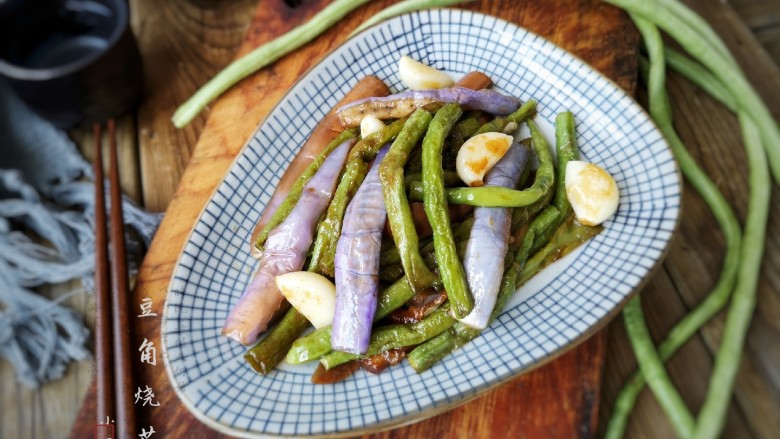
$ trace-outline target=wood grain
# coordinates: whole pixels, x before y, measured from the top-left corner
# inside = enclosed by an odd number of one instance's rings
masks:
[[[348,31],[374,11],[390,3],[386,1],[373,3],[349,15],[340,28],[328,31],[313,43],[279,61],[264,71],[241,82],[212,106],[211,113],[168,210],[166,217],[142,266],[134,299],[136,305],[144,296],[153,298],[155,311],[161,316],[165,290],[172,268],[193,223],[209,196],[256,125],[296,79],[343,39]],[[476,421],[475,414],[485,418],[491,413],[521,431],[581,432],[594,432],[604,343],[602,335],[593,339],[552,365],[527,376],[512,385],[526,387],[565,399],[564,403],[547,407],[546,416],[530,417],[531,409],[523,409],[529,415],[493,410],[495,401],[528,405],[534,393],[520,393],[512,386],[501,387],[485,399],[473,402],[459,414],[445,414],[450,420],[430,421],[430,425],[451,423],[453,430],[489,435],[503,433]],[[536,4],[517,4],[501,1],[475,3],[470,7],[523,24],[568,49],[606,73],[627,89],[633,90],[636,64],[637,35],[625,16],[616,9],[591,1],[569,1],[560,0]],[[153,386],[161,407],[139,411],[140,426],[151,425],[173,437],[219,437],[213,432],[197,422],[178,403],[161,366],[142,365],[138,370],[140,384]],[[300,23],[324,5],[324,0],[307,2],[293,11],[277,0],[260,2],[242,52]],[[159,346],[159,323],[139,322],[138,332]],[[414,435],[418,430],[395,430],[394,437]],[[75,430],[72,438],[84,432]]]
[[[170,122],[170,117],[176,107],[184,101],[234,57],[243,40],[243,36],[258,0],[238,0],[227,2],[175,0],[171,1],[131,0],[130,5],[133,15],[133,28],[143,56],[145,80],[145,94],[138,112],[138,127],[140,164],[143,169],[156,169],[157,171],[143,173],[141,180],[145,206],[152,211],[164,211],[168,205],[190,158],[210,111],[205,111],[183,130],[177,130]]]
[[[256,0],[217,2],[206,0],[130,0],[135,34],[146,34],[139,40],[147,71],[145,104],[139,113],[119,123],[122,150],[123,190],[137,200],[148,200],[147,207],[160,211],[166,208],[206,121],[205,113],[186,131],[175,131],[168,122],[173,109],[203,81],[233,58],[253,17]],[[780,401],[776,371],[780,369],[780,346],[777,342],[780,307],[777,290],[780,243],[776,232],[769,234],[758,306],[749,334],[750,359],[743,363],[725,437],[776,437],[778,416],[771,408]],[[655,275],[660,278],[645,290],[644,307],[656,341],[713,285],[722,255],[722,238],[714,231],[715,224],[700,201],[687,188],[684,197],[684,218],[694,217],[674,242],[666,268]],[[762,0],[728,0],[728,5],[714,0],[687,0],[711,22],[750,73],[757,89],[778,116],[779,88],[775,72],[780,61],[779,2]],[[33,392],[16,383],[12,367],[0,360],[0,438],[27,439],[59,437],[70,426],[87,387],[93,366],[88,361],[72,365],[64,378]],[[744,210],[744,179],[736,172],[743,167],[737,123],[705,95],[673,75],[670,84],[677,128],[728,197]],[[717,340],[701,334],[688,343],[669,365],[670,372],[693,410],[702,400]],[[621,317],[610,328],[599,427],[604,426],[618,387],[635,366],[623,328]],[[673,437],[672,431],[649,391],[644,392],[630,421],[627,438]],[[482,411],[469,410],[476,402],[442,415],[442,425],[452,421],[447,416],[461,411],[472,420],[456,425],[468,427],[492,416],[491,410],[521,412],[505,405],[485,405]],[[85,294],[69,299],[64,303],[92,321],[90,298]],[[55,296],[79,286],[76,281],[70,285],[48,288],[43,293]],[[90,418],[77,425],[88,427],[79,435],[76,430],[71,437],[91,437]],[[90,136],[75,138],[90,159]],[[777,195],[773,196],[772,230],[777,230]],[[401,437],[412,426],[384,436]],[[722,318],[708,332],[719,334]],[[682,282],[672,282],[672,270]],[[134,166],[135,172],[125,172],[125,166]],[[144,164],[137,161],[143,149]],[[492,399],[492,392],[480,399]],[[581,28],[591,25],[583,20]],[[191,418],[181,422],[197,423]],[[170,437],[161,433],[153,437]]]

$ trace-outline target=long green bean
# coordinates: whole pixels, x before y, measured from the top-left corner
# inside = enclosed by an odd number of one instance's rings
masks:
[[[694,417],[690,412],[679,394],[674,387],[659,358],[644,320],[639,294],[629,301],[623,312],[626,329],[640,368],[654,394],[664,409],[679,437],[684,438],[690,437],[695,425]]]
[[[666,0],[658,0],[651,2],[640,0],[608,0],[606,1],[652,22],[671,36],[695,59],[703,65],[729,89],[733,98],[737,101],[739,108],[750,114],[761,133],[762,140],[761,144],[769,158],[766,162],[770,164],[775,182],[780,184],[780,129],[766,106],[746,79],[724,47],[722,42],[711,28],[700,20],[687,20],[682,17],[695,17],[694,13],[682,3]]]
[[[460,149],[465,142],[484,122],[483,120],[485,116],[483,112],[475,110],[465,112],[463,116],[454,126],[449,135],[445,140],[442,155],[442,166],[445,171],[445,178],[448,172],[453,172],[456,168],[457,155]],[[418,181],[422,179],[415,179]]]
[[[564,256],[600,232],[604,228],[586,226],[576,223],[571,214],[546,245],[525,262],[526,256],[518,253],[507,266],[494,310],[491,316],[491,320],[495,320],[500,314],[515,291],[529,279],[551,263]],[[418,373],[424,371],[453,351],[479,335],[480,331],[455,322],[452,327],[415,348],[408,356],[410,364]],[[526,245],[530,246],[533,240],[529,239]],[[536,227],[544,230],[544,225]],[[539,221],[549,221],[549,219],[543,219]]]
[[[285,356],[293,343],[309,325],[309,321],[297,310],[293,307],[290,307],[281,320],[274,326],[270,330],[266,337],[244,354],[244,358],[252,367],[257,372],[263,374],[267,374],[277,366]]]
[[[348,204],[362,182],[368,171],[368,163],[376,154],[379,149],[398,135],[407,119],[402,118],[386,126],[380,131],[361,139],[351,150],[343,173],[327,211],[324,219],[319,223],[316,238],[311,257],[311,266],[316,267],[320,273],[333,276],[336,247],[341,230],[342,220]]]
[[[284,200],[279,205],[272,215],[255,240],[254,245],[258,250],[262,250],[262,247],[270,231],[281,223],[290,213],[301,196],[303,188],[319,168],[324,160],[333,150],[344,142],[356,136],[357,130],[351,129],[342,132],[326,146],[323,150],[307,167],[294,183]]]
[[[567,111],[558,114],[556,118],[555,128],[556,136],[556,142],[558,178],[553,204],[558,210],[562,218],[567,217],[571,211],[571,206],[566,195],[565,180],[565,171],[569,161],[578,159],[579,151],[577,144],[574,117],[572,113]]]
[[[540,177],[537,170],[537,179],[546,177],[547,172],[551,181],[547,186],[545,195],[548,200],[555,194],[554,203],[543,208],[527,229],[513,261],[506,271],[491,317],[491,321],[498,316],[518,286],[517,277],[526,280],[533,274],[523,273],[530,255],[540,250],[542,254],[529,270],[539,271],[544,264],[555,260],[543,248],[555,236],[571,237],[565,233],[570,226],[560,227],[570,210],[565,190],[555,191],[550,190],[555,173],[547,143],[534,123],[529,120],[534,144],[541,154],[540,167],[544,164],[550,168],[542,170],[544,174]],[[409,354],[409,362],[419,372],[426,369],[453,350],[475,338],[481,331],[456,322],[450,330],[445,331],[436,338],[418,347]],[[573,117],[572,113],[562,113],[556,120],[556,140],[560,163],[558,170],[560,181],[565,181],[566,162],[577,157],[577,151]],[[594,235],[583,233],[575,236],[582,238],[580,244]],[[570,252],[572,241],[566,240],[567,248]],[[564,244],[560,244],[562,252]],[[555,206],[561,206],[562,211]]]
[[[720,277],[711,292],[702,302],[671,329],[666,338],[658,346],[658,354],[663,361],[667,360],[727,303],[735,282],[739,263],[739,252],[741,236],[738,220],[726,200],[714,184],[690,155],[673,127],[672,116],[665,89],[665,81],[664,56],[668,50],[663,48],[660,36],[656,30],[642,23],[641,27],[650,59],[650,65],[642,64],[641,74],[647,83],[650,113],[667,140],[679,164],[681,171],[709,206],[719,224],[726,241],[726,252]],[[645,385],[645,378],[640,370],[631,376],[617,397],[605,436],[609,439],[617,439],[623,436],[629,415],[639,394]],[[678,59],[675,64],[684,68],[680,71],[686,76],[693,75],[698,79],[705,75],[711,75],[703,68],[687,68],[695,62]],[[716,84],[717,80],[713,78],[711,84]]]
[[[438,111],[431,122],[428,131],[423,140],[423,184],[425,192],[424,207],[433,231],[433,240],[441,278],[448,295],[452,308],[453,315],[457,318],[465,317],[473,309],[474,303],[466,282],[465,273],[458,257],[451,231],[445,191],[442,179],[442,151],[444,139],[463,112],[457,104],[447,104]]]
[[[330,342],[331,326],[327,326],[316,330],[309,334],[296,340],[287,354],[286,360],[291,364],[297,364],[318,359],[332,351]],[[414,296],[414,292],[406,279],[402,278],[397,281],[379,293],[377,299],[377,307],[374,319],[375,322],[385,317],[393,311],[397,309]]]
[[[406,190],[410,191],[412,186],[419,186],[420,199],[416,201],[422,201],[422,174],[419,172],[409,174],[405,173],[404,178],[404,185]],[[462,184],[462,181],[456,172],[444,169],[443,174],[443,180],[445,187],[450,187]],[[416,149],[413,152],[420,150]]]
[[[539,192],[535,191],[519,190],[495,186],[496,187],[469,187],[447,188],[445,191],[447,202],[453,204],[469,205],[479,207],[523,207],[534,203],[543,195]],[[410,196],[415,202],[424,199],[424,191],[420,182],[414,181],[409,184],[410,192]]]
[[[713,30],[682,4],[661,0],[664,7],[647,10],[641,2],[633,1],[629,3],[636,13],[652,19],[677,40],[684,49],[705,66],[730,90],[740,109],[738,116],[742,129],[748,159],[750,192],[739,268],[730,311],[727,317],[723,340],[716,356],[708,393],[698,417],[694,438],[714,438],[721,432],[725,421],[725,416],[742,352],[746,332],[755,303],[756,289],[765,242],[765,229],[768,216],[771,188],[769,168],[771,164],[776,183],[780,181],[780,129],[766,107],[747,81],[731,57],[722,54],[724,46]],[[675,20],[677,13],[683,18]]]
[[[725,422],[726,414],[743,351],[746,335],[756,303],[756,293],[765,243],[765,233],[769,212],[769,205],[771,193],[769,163],[762,149],[762,137],[759,128],[745,112],[740,112],[739,117],[748,158],[750,191],[741,252],[741,260],[730,308],[724,328],[722,341],[715,358],[715,365],[710,379],[708,393],[698,417],[694,439],[716,438],[720,433]]]
[[[534,182],[531,187],[546,188],[543,195],[539,200],[532,204],[521,208],[515,208],[513,211],[512,224],[512,229],[515,229],[521,225],[527,223],[540,211],[546,207],[556,192],[552,190],[555,183],[554,167],[549,145],[535,124],[529,123],[529,127],[531,131],[531,142],[539,162],[539,167],[536,174]],[[548,181],[549,175],[552,175],[552,181]],[[542,169],[542,175],[538,174]]]
[[[335,0],[325,7],[310,20],[275,39],[258,47],[230,64],[204,85],[199,90],[177,109],[172,118],[174,125],[178,128],[185,126],[204,108],[214,99],[239,81],[307,43],[339,21],[350,12],[369,1],[370,0]]]
[[[551,189],[555,181],[554,174],[554,165],[548,144],[536,125],[532,120],[528,120],[528,124],[531,130],[533,140],[532,144],[539,161],[539,167],[536,172],[535,182],[528,189],[520,190],[498,187],[450,188],[445,190],[447,201],[452,204],[463,204],[482,207],[523,207],[532,205],[543,198]],[[411,182],[410,187],[410,198],[414,200],[424,199],[425,191],[422,186]]]
[[[682,75],[687,79],[695,84],[719,101],[733,112],[737,112],[737,104],[735,100],[728,90],[724,87],[716,77],[700,64],[690,59],[681,53],[665,45],[664,50],[665,59],[668,66]],[[643,57],[640,61],[644,61]]]
[[[574,220],[574,215],[570,214],[560,227],[556,231],[547,244],[528,258],[516,282],[516,287],[522,286],[533,276],[550,264],[568,254],[580,245],[597,235],[603,230],[603,226],[585,226]]]
[[[536,114],[536,100],[529,100],[511,114],[503,117],[499,116],[481,126],[473,134],[474,136],[488,132],[503,132],[511,122],[518,125]]]
[[[404,187],[404,165],[409,154],[426,131],[433,116],[427,111],[421,109],[415,111],[409,118],[380,165],[379,173],[388,219],[396,247],[400,255],[401,263],[407,278],[414,290],[418,292],[433,285],[437,278],[426,266],[419,252],[419,241]]]
[[[424,343],[411,351],[408,358],[411,366],[418,372],[422,372],[455,349],[463,345],[477,336],[481,331],[469,327],[459,322],[455,322],[450,330],[444,331],[433,340]],[[515,280],[523,267],[532,247],[535,232],[545,230],[557,216],[557,211],[553,206],[551,210],[545,210],[534,220],[523,238],[523,243],[517,253],[514,261],[505,272],[491,319],[491,321],[502,311],[508,299],[516,289]]]
[[[350,37],[372,26],[395,16],[422,9],[451,6],[462,3],[474,1],[475,0],[405,0],[388,7],[373,15],[350,33]]]
[[[444,305],[420,321],[410,324],[396,324],[383,326],[374,330],[371,335],[371,341],[366,355],[353,354],[345,352],[335,351],[323,357],[320,361],[325,368],[329,369],[352,360],[379,354],[387,350],[416,345],[432,338],[446,330],[456,321],[450,314],[448,305]]]

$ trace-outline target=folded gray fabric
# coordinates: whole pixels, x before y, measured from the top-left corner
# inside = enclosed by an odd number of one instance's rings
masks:
[[[19,380],[27,386],[35,387],[62,376],[69,362],[86,358],[88,354],[85,344],[89,334],[82,317],[60,304],[70,295],[93,291],[94,266],[94,187],[92,170],[67,135],[33,113],[14,95],[6,84],[0,81],[0,355],[13,364]],[[125,223],[141,237],[141,243],[131,234],[127,235],[128,251],[135,251],[140,246],[149,244],[162,215],[145,212],[126,197],[123,202]],[[55,284],[81,278],[83,288],[61,296],[55,302],[39,295],[32,289],[45,284]]]

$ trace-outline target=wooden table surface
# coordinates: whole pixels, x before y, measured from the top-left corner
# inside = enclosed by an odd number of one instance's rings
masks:
[[[175,130],[168,120],[175,107],[233,58],[256,7],[256,0],[218,2],[207,0],[178,0],[174,1],[130,0],[133,25],[145,61],[147,92],[137,113],[124,117],[119,124],[124,191],[152,211],[165,211],[208,115],[207,110],[184,130]],[[780,368],[780,290],[780,197],[775,186],[759,296],[723,437],[776,437],[780,427],[780,380],[776,377]],[[686,185],[684,193],[683,222],[667,259],[651,284],[642,293],[644,310],[653,336],[658,340],[687,311],[699,302],[716,280],[723,253],[723,242],[715,223],[701,199]],[[734,117],[703,93],[673,74],[668,85],[674,107],[676,126],[686,144],[731,202],[740,218],[744,218],[747,188],[744,172],[746,166],[738,126]],[[748,76],[775,116],[780,119],[780,2],[775,0],[689,0],[685,1],[713,25],[745,69]],[[92,362],[74,364],[63,379],[32,392],[15,382],[13,369],[5,362],[0,363],[0,438],[53,438],[66,436],[91,379]],[[668,370],[690,408],[697,412],[704,398],[715,351],[721,336],[724,315],[720,315],[692,340],[668,363]],[[603,429],[620,386],[635,365],[620,317],[610,324],[607,361],[599,413]],[[640,397],[627,431],[629,437],[673,437],[673,431],[649,392],[645,391]],[[89,296],[83,295],[64,302],[87,316],[90,325],[93,317]],[[92,157],[86,133],[73,132],[88,157]],[[64,288],[49,288],[44,293],[56,296]]]

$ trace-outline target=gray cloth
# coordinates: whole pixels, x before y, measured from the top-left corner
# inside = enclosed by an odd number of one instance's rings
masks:
[[[60,303],[71,295],[92,291],[94,270],[94,188],[92,169],[66,135],[32,112],[0,80],[0,354],[15,367],[19,381],[33,388],[62,376],[69,362],[87,358],[88,352],[85,344],[89,334],[83,318]],[[141,237],[142,242],[127,234],[128,250],[133,251],[141,245],[148,245],[161,218],[160,214],[148,214],[125,197],[123,201],[125,223]],[[33,288],[46,284],[62,283],[74,279],[82,279],[83,288],[51,300],[36,293]]]

